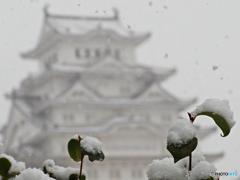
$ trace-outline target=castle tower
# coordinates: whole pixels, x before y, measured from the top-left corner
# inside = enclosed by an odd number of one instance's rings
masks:
[[[166,150],[166,144],[165,139],[168,127],[176,120],[182,110],[192,104],[196,100],[180,101],[161,87],[161,83],[174,73],[175,69],[155,68],[143,66],[137,63],[135,59],[135,48],[149,38],[150,34],[133,32],[121,26],[117,10],[113,17],[93,17],[52,15],[45,10],[45,16],[41,35],[37,46],[29,52],[22,54],[23,58],[36,61],[41,69],[41,74],[34,76],[30,76],[23,81],[19,89],[13,91],[7,96],[12,102],[12,107],[8,123],[4,131],[4,152],[13,156],[17,159],[25,161],[27,165],[40,167],[45,159],[54,159],[57,165],[68,166],[78,165],[70,160],[67,150],[67,142],[74,134],[90,135],[98,138],[103,144],[103,148],[106,158],[103,162],[96,162],[92,163],[85,159],[84,169],[88,170],[89,180],[107,179],[146,179],[145,173],[148,165],[154,159],[169,155]],[[206,137],[212,129],[199,130],[199,138]]]

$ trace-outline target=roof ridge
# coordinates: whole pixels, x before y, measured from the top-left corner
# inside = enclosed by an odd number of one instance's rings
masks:
[[[47,4],[45,5],[43,10],[46,18],[50,18],[51,17],[53,18],[66,19],[83,20],[118,20],[119,14],[118,10],[115,8],[113,8],[114,15],[112,16],[100,16],[102,17],[96,16],[77,16],[71,15],[73,16],[67,15],[54,14],[54,15],[49,13],[48,8],[49,10],[49,5]]]

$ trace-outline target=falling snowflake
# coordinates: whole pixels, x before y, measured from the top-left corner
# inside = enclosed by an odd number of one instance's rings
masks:
[[[218,66],[212,66],[213,71],[214,70],[217,70],[218,68]]]

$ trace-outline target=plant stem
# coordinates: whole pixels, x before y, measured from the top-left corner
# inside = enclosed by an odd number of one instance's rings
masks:
[[[82,173],[83,161],[83,152],[81,152],[81,160],[80,169],[79,180],[81,180]]]
[[[84,159],[83,155],[83,151],[81,149],[81,162],[80,167],[79,180],[81,180],[82,173],[83,161],[83,157]],[[78,137],[78,141],[80,146],[80,142],[82,139],[79,134]]]
[[[189,158],[189,173],[192,169],[192,153],[190,153]],[[194,121],[194,119],[191,114],[192,113],[188,113],[189,118],[191,123],[195,122]]]
[[[189,118],[192,123],[194,122],[195,118],[192,117],[191,113],[188,113]]]
[[[192,166],[191,162],[192,164],[192,152],[189,156],[189,173],[192,169],[191,164]]]

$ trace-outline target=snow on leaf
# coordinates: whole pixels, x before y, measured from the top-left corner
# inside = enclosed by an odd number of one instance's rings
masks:
[[[9,171],[8,169],[8,174],[9,176],[11,175],[15,175],[20,173],[18,172],[20,172],[25,169],[26,169],[25,163],[21,162],[17,162],[13,157],[5,154],[0,154],[0,159],[2,158],[6,158],[10,163],[11,165]]]
[[[195,150],[192,154],[192,168],[194,168],[199,162],[204,161],[205,161],[205,156],[204,158],[203,153]],[[189,157],[186,157],[180,160],[176,163],[180,168],[184,168],[188,170],[189,168]]]
[[[214,176],[214,179],[213,177],[210,176],[211,173],[216,171],[216,170],[215,166],[206,161],[202,161],[196,165],[191,172],[189,178],[189,180],[194,180],[198,179],[205,180],[213,180],[215,179],[219,178]]]
[[[178,119],[169,129],[167,136],[167,143],[170,144],[182,144],[187,143],[187,142],[195,137],[196,137],[196,131],[193,125],[189,120],[183,119]]]
[[[55,165],[54,161],[49,159],[47,161],[46,159],[43,163],[44,168],[43,168],[45,173],[49,174],[51,178],[52,177],[55,178],[59,180],[75,179],[75,177],[78,177],[79,169],[68,167],[63,167]],[[86,178],[86,173],[84,170],[82,173],[82,179]]]
[[[189,120],[183,119],[178,119],[169,129],[167,137],[167,150],[173,155],[175,163],[181,159],[186,157],[190,155],[192,151],[194,151],[197,145],[198,141],[196,137],[196,131],[192,124]]]
[[[185,169],[181,168],[180,168],[173,162],[173,158],[165,158],[161,160],[153,160],[153,162],[149,165],[148,166],[147,174],[148,180],[186,180],[186,176],[187,172]]]
[[[39,169],[33,168],[34,169],[29,168],[27,169],[23,171],[22,171],[20,175],[16,176],[16,179],[14,180],[54,180],[54,179],[49,177],[48,175],[43,173],[44,172]]]
[[[230,132],[231,128],[233,127],[236,122],[236,121],[233,120],[233,113],[230,109],[229,102],[226,100],[211,99],[207,99],[205,102],[200,105],[193,111],[190,114],[193,119],[194,120],[197,116],[201,115],[205,115],[211,117],[223,132],[223,137],[227,136]]]
[[[94,160],[103,161],[105,157],[103,152],[102,151],[102,143],[96,138],[87,136],[80,141],[80,145],[83,151],[84,156],[85,155],[88,155],[90,161],[93,162]]]
[[[182,145],[176,144],[178,145],[174,144],[168,144],[167,146],[167,150],[171,153],[174,158],[174,161],[175,163],[184,158],[190,155],[195,149],[197,145],[198,141],[196,137],[195,137],[189,141],[185,144],[180,144]]]

